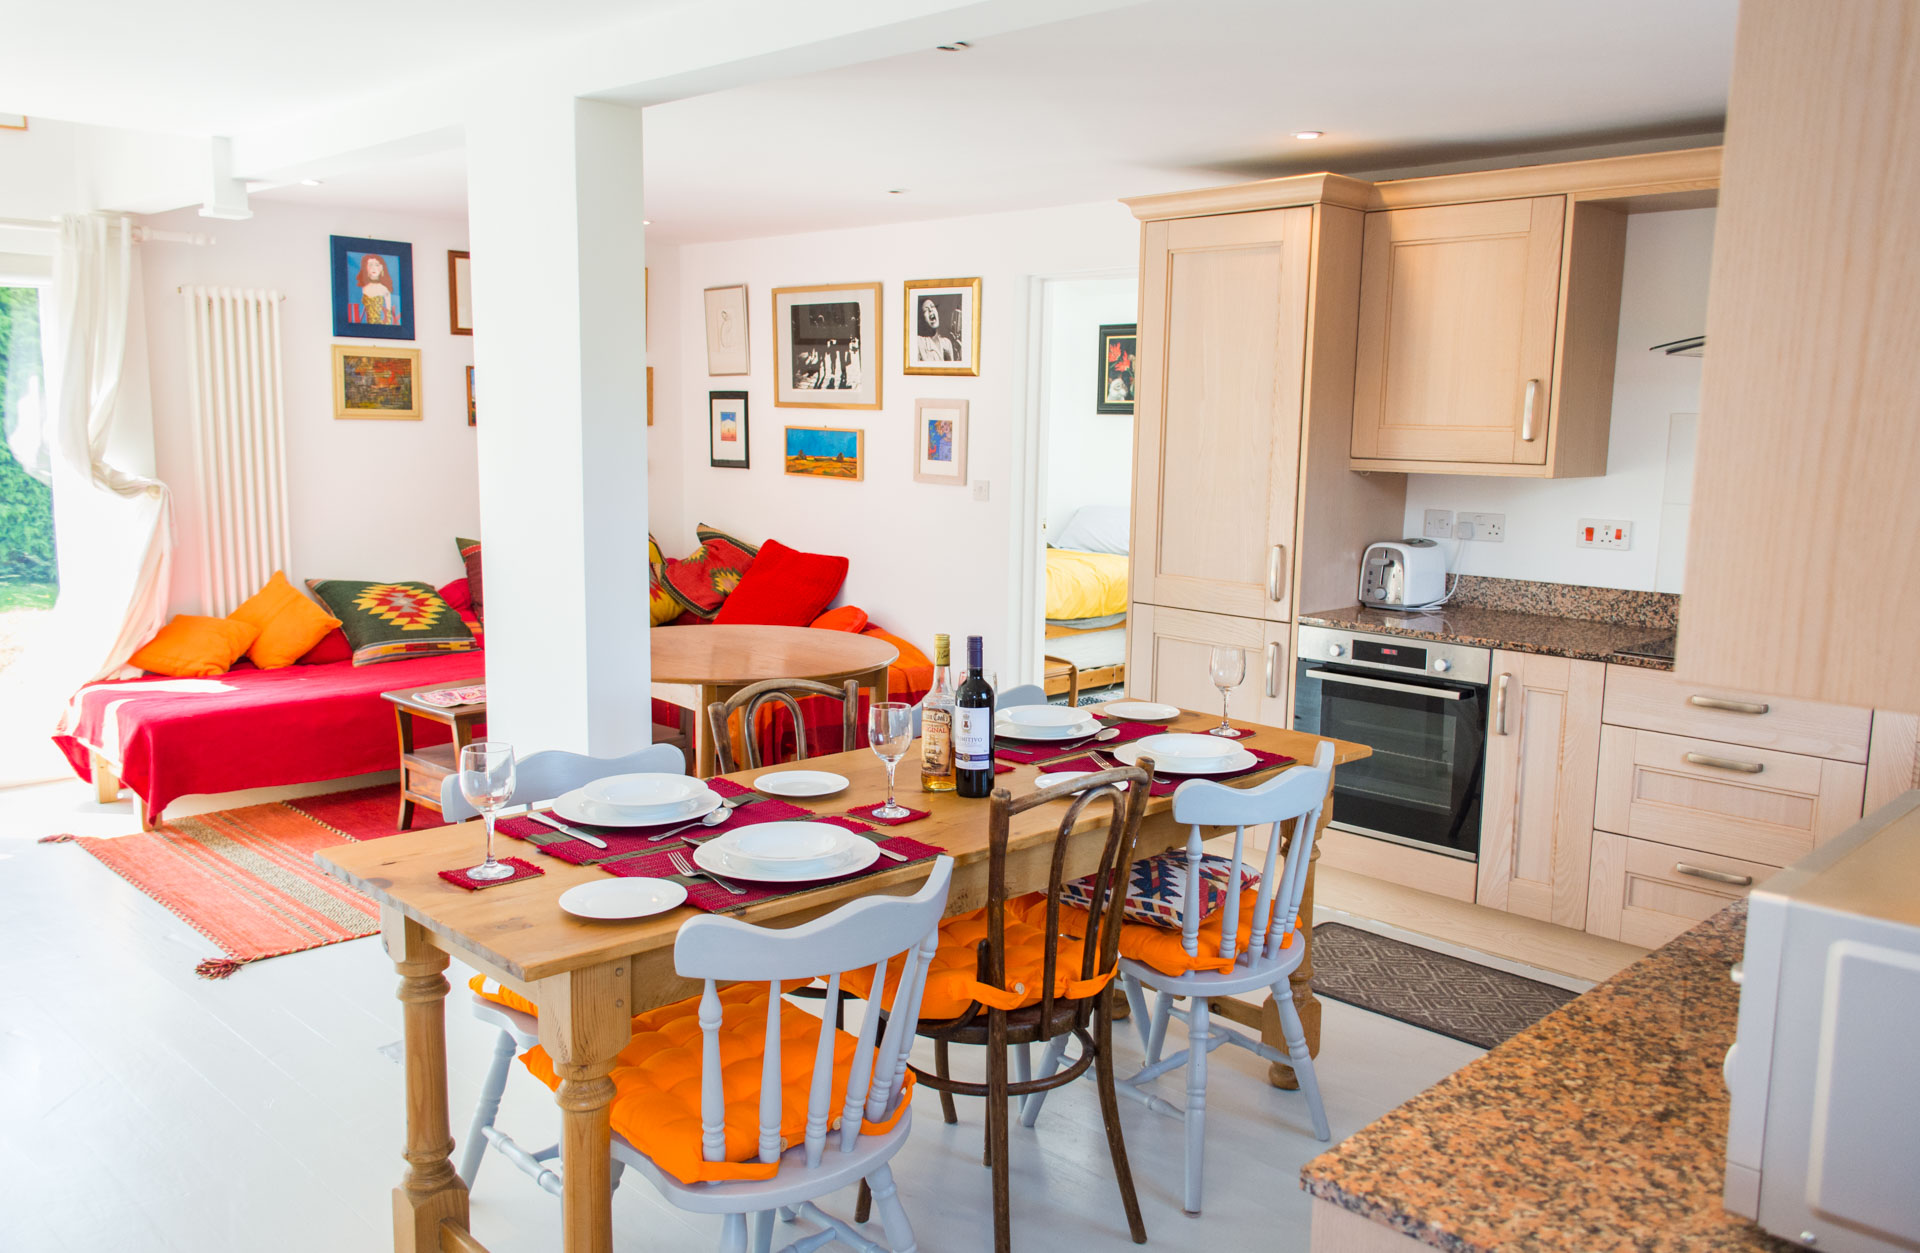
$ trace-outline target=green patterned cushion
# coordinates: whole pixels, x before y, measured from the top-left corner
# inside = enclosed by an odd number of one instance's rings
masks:
[[[429,584],[422,582],[371,582],[336,580],[307,580],[309,587],[339,621],[351,648],[353,664],[360,665],[412,657],[474,650],[477,646],[472,633],[453,608]]]

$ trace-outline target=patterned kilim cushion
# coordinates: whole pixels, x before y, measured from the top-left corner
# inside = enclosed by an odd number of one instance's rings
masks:
[[[750,544],[736,537],[701,522],[696,528],[696,538],[703,545],[715,540],[721,540],[744,552],[750,557],[758,557],[760,545]]]
[[[1134,862],[1124,912],[1127,920],[1176,929],[1181,928],[1189,860],[1183,848]],[[1200,889],[1201,922],[1213,916],[1225,901],[1223,889],[1231,869],[1231,859],[1203,853]],[[1093,886],[1091,876],[1062,885],[1062,903],[1090,910]],[[1242,891],[1257,887],[1261,876],[1243,866],[1241,872]]]
[[[456,545],[464,564],[468,580],[472,609],[477,617],[484,619],[483,583],[482,574],[482,545],[480,540],[456,537]]]
[[[711,621],[728,595],[738,586],[742,576],[754,560],[754,556],[726,538],[716,536],[708,540],[685,559],[667,564],[662,583],[668,594],[686,610],[704,621]]]
[[[422,582],[389,583],[334,580],[308,580],[308,586],[342,624],[341,628],[353,650],[353,664],[358,665],[425,655],[470,651],[477,647],[474,636],[458,614],[429,584]]]
[[[683,612],[681,606],[666,590],[664,580],[668,564],[655,540],[649,534],[649,569],[650,621],[653,626],[666,625]]]

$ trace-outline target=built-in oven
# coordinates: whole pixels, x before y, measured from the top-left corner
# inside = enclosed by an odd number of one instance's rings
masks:
[[[1473,861],[1478,855],[1491,657],[1490,649],[1303,625],[1299,628],[1294,729],[1368,745],[1373,755],[1336,771],[1330,825],[1347,831]]]

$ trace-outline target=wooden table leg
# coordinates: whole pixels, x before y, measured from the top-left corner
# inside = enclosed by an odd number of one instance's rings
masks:
[[[404,1157],[409,1166],[401,1184],[393,1193],[395,1253],[439,1253],[443,1221],[464,1229],[468,1222],[468,1194],[451,1161],[453,1142],[449,1124],[444,1006],[449,984],[443,973],[448,965],[448,954],[432,944],[427,931],[391,908],[383,909],[383,939],[401,977],[397,997],[403,1002],[407,1130]]]
[[[121,782],[111,764],[99,752],[90,753],[90,770],[96,789],[96,798],[99,804],[110,804],[116,802],[121,786]]]
[[[699,689],[699,707],[694,711],[693,724],[694,733],[691,748],[693,759],[693,777],[701,779],[711,778],[715,767],[715,754],[713,732],[707,711],[710,704],[725,699],[720,688],[702,685]]]
[[[610,1075],[617,1054],[631,1039],[630,980],[626,959],[543,980],[538,986],[540,1038],[561,1081],[555,1100],[563,1112],[562,1152],[563,1174],[562,1216],[564,1253],[612,1253],[609,1108],[616,1091]]]
[[[414,742],[412,721],[407,709],[397,706],[395,710],[401,767],[401,795],[398,818],[398,830],[405,831],[409,829],[414,813],[414,803],[409,797],[409,783],[406,756],[413,752]]]
[[[1315,870],[1321,849],[1320,838],[1324,833],[1331,815],[1333,801],[1331,787],[1321,813],[1308,865],[1299,915],[1306,946],[1301,963],[1289,978],[1293,1000],[1302,1022],[1310,1055],[1319,1057],[1322,1007],[1312,993],[1313,959],[1312,924],[1316,877]],[[1262,1007],[1261,1028],[1263,1042],[1283,1053],[1287,1049],[1276,1006],[1271,995]],[[1269,1081],[1272,1086],[1289,1090],[1297,1089],[1298,1081],[1291,1067],[1281,1063],[1270,1063]]]

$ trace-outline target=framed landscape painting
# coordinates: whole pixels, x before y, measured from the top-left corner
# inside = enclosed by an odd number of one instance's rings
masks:
[[[422,416],[422,399],[419,373],[420,357],[419,349],[336,344],[331,347],[335,419],[388,419],[419,420]]]
[[[338,337],[411,340],[415,338],[412,251],[410,243],[352,237],[330,236],[332,287],[333,334]]]
[[[717,391],[709,393],[710,415],[710,466],[726,468],[749,468],[748,392],[740,391]]]
[[[450,334],[469,336],[473,334],[469,252],[448,250]]]
[[[470,365],[465,367],[467,398],[467,420],[470,427],[477,426],[477,413],[474,392],[474,367]]]
[[[857,409],[881,408],[881,283],[775,288],[772,295],[776,359],[776,406]]]
[[[707,351],[709,374],[715,376],[746,375],[750,368],[747,302],[746,286],[742,285],[709,288],[704,291]]]
[[[1135,404],[1137,324],[1112,324],[1099,327],[1099,388],[1096,412],[1103,414],[1133,414]]]
[[[979,372],[980,293],[981,278],[965,278],[907,281],[904,286],[905,306],[904,374],[977,376]]]
[[[968,402],[961,400],[921,400],[916,401],[916,445],[914,475],[915,481],[949,485],[964,485],[967,477],[967,436]]]
[[[790,426],[784,428],[784,468],[787,475],[818,477],[858,481],[864,478],[864,430]]]

